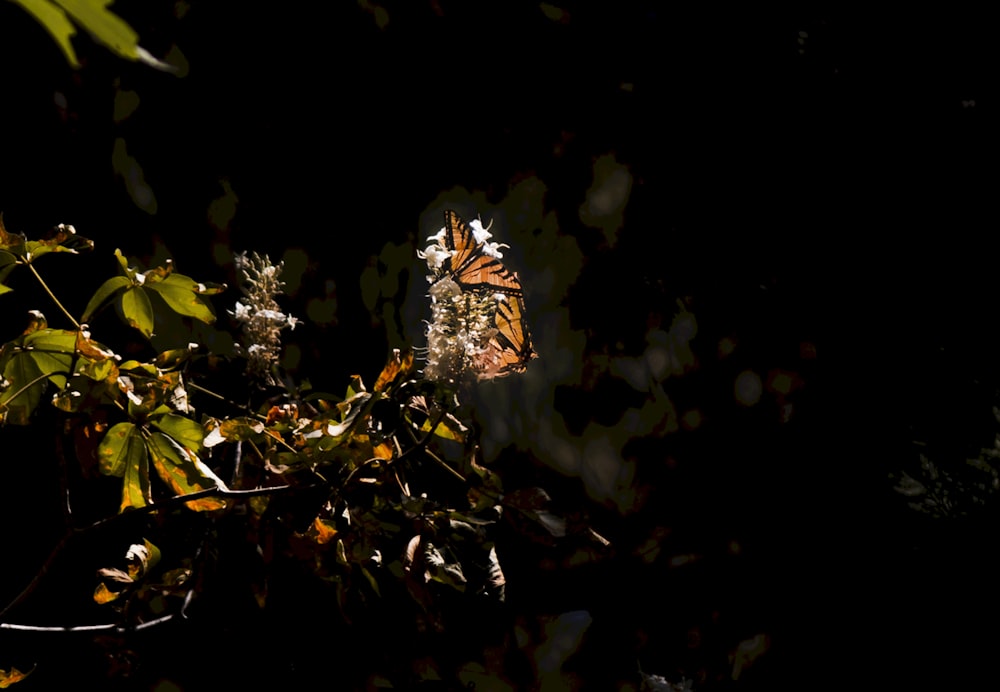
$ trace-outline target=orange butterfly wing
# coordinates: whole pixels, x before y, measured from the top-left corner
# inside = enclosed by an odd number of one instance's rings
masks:
[[[521,295],[522,290],[521,284],[516,274],[506,269],[498,258],[485,254],[482,244],[477,243],[471,229],[466,222],[453,211],[447,210],[445,214],[445,246],[454,253],[444,264],[444,271],[464,290],[473,290],[488,289],[509,295]]]
[[[524,305],[521,296],[512,296],[509,300],[498,302],[495,318],[496,335],[490,340],[489,350],[493,352],[495,372],[480,372],[481,378],[502,376],[514,372],[523,372],[526,368],[527,362],[538,357],[532,348],[526,322],[523,317]]]

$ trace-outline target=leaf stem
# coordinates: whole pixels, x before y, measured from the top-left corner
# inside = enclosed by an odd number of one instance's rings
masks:
[[[237,409],[257,419],[266,421],[266,416],[252,411],[249,407],[242,405],[230,400],[223,396],[211,390],[205,388],[193,382],[186,381],[185,386],[191,389],[195,390],[212,397]]]
[[[45,291],[57,306],[70,321],[78,331],[81,329],[81,325],[62,304],[52,291],[31,262],[24,263],[34,275]]]

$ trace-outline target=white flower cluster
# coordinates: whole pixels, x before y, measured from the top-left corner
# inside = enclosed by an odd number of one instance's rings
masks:
[[[490,343],[497,331],[494,325],[498,299],[493,293],[472,291],[465,292],[451,279],[446,277],[435,282],[430,289],[432,318],[427,331],[427,359],[423,374],[430,380],[439,380],[454,376],[468,369],[480,370],[491,351]]]
[[[266,255],[239,253],[235,258],[236,267],[242,274],[245,282],[242,288],[246,301],[236,301],[234,310],[229,313],[242,325],[243,343],[236,346],[239,353],[248,359],[247,373],[262,383],[270,385],[275,383],[271,368],[280,359],[281,341],[280,331],[287,327],[292,329],[301,322],[297,318],[284,314],[274,297],[283,293],[284,283],[279,279],[284,264],[273,265]]]

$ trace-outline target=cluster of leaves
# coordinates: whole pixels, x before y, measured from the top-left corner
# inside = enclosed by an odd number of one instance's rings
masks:
[[[158,69],[171,69],[168,65],[156,59],[138,44],[138,35],[124,20],[109,10],[110,0],[10,0],[26,10],[47,30],[63,52],[69,64],[74,67],[80,66],[72,41],[78,26],[84,29],[97,41],[123,59],[142,62]]]
[[[155,303],[185,317],[211,323],[215,317],[209,298],[226,287],[201,283],[174,271],[171,263],[140,272],[116,250],[118,274],[101,284],[78,320],[62,307],[33,265],[41,255],[93,247],[69,226],[59,227],[47,240],[31,241],[0,226],[0,280],[19,267],[27,268],[47,290],[73,328],[52,329],[40,311],[32,311],[30,325],[0,349],[0,420],[7,425],[26,425],[46,399],[66,415],[66,423],[85,427],[99,473],[122,479],[120,514],[136,512],[163,517],[194,510],[214,521],[229,516],[241,517],[262,558],[264,575],[252,585],[259,606],[267,607],[267,565],[275,559],[297,559],[334,592],[345,621],[389,588],[411,599],[423,626],[440,632],[444,627],[439,604],[443,592],[474,594],[498,601],[503,600],[505,580],[491,532],[506,506],[545,534],[560,535],[538,497],[513,494],[504,502],[499,477],[477,462],[476,440],[457,415],[455,386],[424,381],[416,370],[412,352],[394,351],[370,391],[356,375],[341,398],[274,387],[257,390],[257,404],[238,405],[197,385],[198,364],[209,357],[194,345],[161,353],[148,360],[124,359],[113,348],[92,338],[88,322],[109,306],[147,342],[157,329]],[[93,600],[115,607],[120,628],[143,626],[180,608],[169,596],[180,596],[186,610],[199,588],[195,555],[163,555],[147,539],[128,548],[125,568],[101,568]],[[235,373],[244,370],[236,357],[225,362]],[[86,464],[87,449],[76,449],[78,458]],[[289,502],[298,497],[320,498],[316,501]]]

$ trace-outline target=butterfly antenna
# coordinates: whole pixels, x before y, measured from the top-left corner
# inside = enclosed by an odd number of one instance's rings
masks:
[[[489,225],[484,227],[484,230],[489,231],[491,228],[494,221],[494,218],[490,220]],[[481,225],[482,222],[482,218],[481,214],[477,214],[478,217]]]

